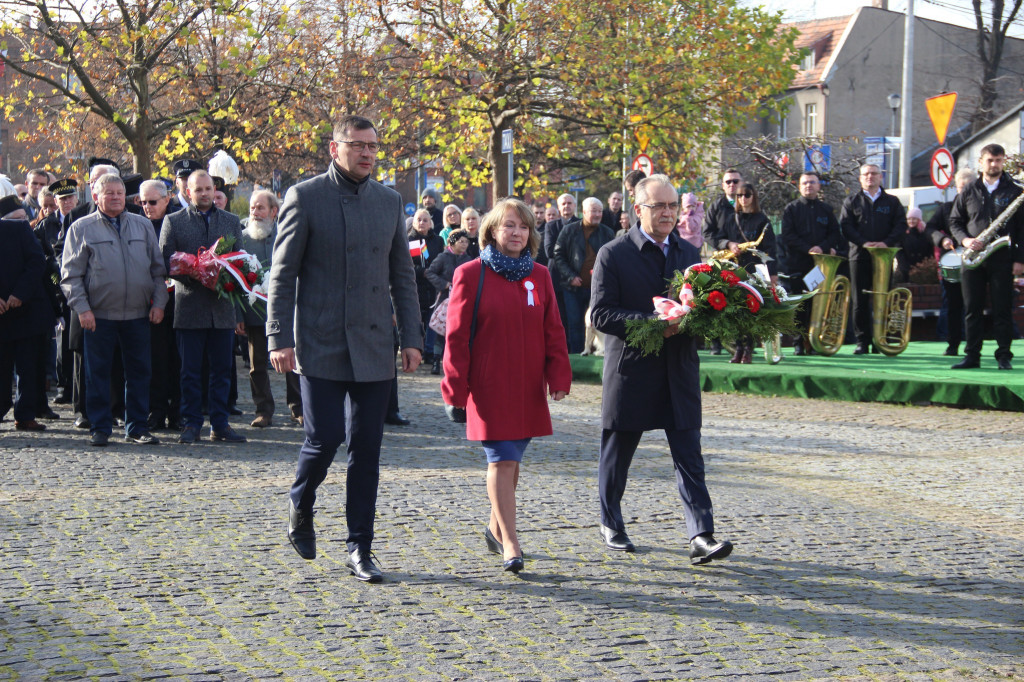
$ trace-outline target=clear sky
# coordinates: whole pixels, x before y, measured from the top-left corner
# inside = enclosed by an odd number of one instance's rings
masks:
[[[869,0],[741,0],[742,4],[750,6],[762,6],[772,11],[783,11],[788,21],[796,21],[852,14],[858,7],[872,4]],[[914,0],[915,16],[972,27],[976,24],[970,0]],[[1019,16],[1010,31],[1010,35],[1024,38],[1024,18]],[[890,0],[888,9],[899,12],[906,12],[908,0]],[[983,0],[982,9],[988,25],[991,11],[991,0]]]

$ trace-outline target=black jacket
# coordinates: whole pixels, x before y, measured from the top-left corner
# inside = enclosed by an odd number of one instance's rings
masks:
[[[0,315],[0,338],[8,340],[25,338],[52,331],[55,317],[44,288],[44,278],[46,274],[46,263],[42,249],[28,222],[23,220],[0,220],[0,243],[4,244],[0,252],[0,298],[6,300],[14,294],[23,304]]]
[[[544,252],[548,262],[553,262],[555,246],[559,235],[565,226],[581,220],[575,217],[567,222],[561,217],[547,223],[544,228],[542,249]]]
[[[561,286],[569,288],[571,280],[582,275],[581,271],[586,255],[582,221],[577,221],[565,226],[559,236],[555,246],[553,264]],[[595,254],[606,244],[615,238],[614,231],[609,227],[602,224],[596,227],[590,238],[589,243]]]
[[[864,242],[877,241],[883,242],[890,246],[900,246],[906,229],[906,212],[899,200],[880,188],[880,196],[873,202],[862,190],[845,198],[842,208],[840,219],[840,226],[843,237],[850,242],[849,260],[869,260],[870,254],[863,248]]]
[[[696,429],[701,427],[701,393],[696,340],[688,334],[677,334],[666,339],[659,355],[646,356],[625,344],[626,320],[642,320],[656,317],[652,297],[666,295],[668,282],[674,273],[700,261],[699,251],[672,231],[668,238],[669,248],[667,258],[659,247],[642,235],[639,227],[632,227],[626,235],[615,239],[598,253],[592,282],[591,315],[594,327],[605,334],[602,406],[602,429],[641,431],[656,429]]]
[[[757,240],[764,231],[764,237],[757,249],[765,253],[773,259],[766,263],[770,275],[778,275],[778,264],[776,242],[774,232],[769,220],[764,213],[738,213],[734,211],[727,219],[723,218],[717,241],[711,243],[716,250],[726,249],[728,242],[744,243]],[[738,257],[738,265],[752,271],[755,264],[761,263],[761,259],[749,252],[745,252]]]
[[[421,311],[429,309],[434,304],[437,292],[426,275],[426,271],[433,262],[440,256],[444,249],[442,240],[430,230],[425,238],[414,230],[410,229],[408,233],[409,242],[425,241],[427,253],[412,257],[416,278],[418,297]]]
[[[1021,187],[1015,183],[1009,175],[1004,172],[995,191],[990,194],[984,184],[983,178],[979,178],[964,189],[954,200],[950,215],[950,224],[954,240],[959,245],[965,239],[978,236],[1022,191]],[[997,236],[1011,235],[1012,258],[1014,262],[1024,262],[1024,210],[1017,210]]]
[[[425,273],[426,277],[438,293],[437,302],[448,298],[455,271],[457,267],[474,259],[467,253],[459,256],[446,248],[430,265]]]
[[[838,255],[844,251],[839,223],[834,214],[832,207],[819,199],[811,200],[801,197],[786,206],[782,215],[780,240],[786,254],[784,270],[787,274],[804,276],[814,268],[813,258],[808,252],[816,245],[827,255],[833,248]]]
[[[725,224],[731,217],[735,210],[733,205],[724,194],[714,202],[708,208],[706,212],[702,229],[705,243],[716,245],[720,239],[720,235],[725,228]]]

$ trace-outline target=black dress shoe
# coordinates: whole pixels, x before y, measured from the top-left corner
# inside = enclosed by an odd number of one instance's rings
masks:
[[[716,541],[711,534],[695,536],[690,542],[691,548],[689,556],[692,564],[697,565],[707,563],[715,559],[723,559],[731,554],[733,547],[729,541]]]
[[[167,429],[171,431],[176,431],[180,432],[182,430],[183,426],[179,418],[170,418],[170,416],[167,420]]]
[[[1005,358],[997,359],[997,365],[999,370],[1013,370],[1010,360]]]
[[[92,433],[90,443],[94,446],[98,446],[102,447],[107,445],[109,440],[109,434],[102,432],[97,431]]]
[[[163,430],[165,427],[165,419],[151,414],[147,421],[147,427],[151,430]]]
[[[54,398],[53,402],[56,404],[71,404],[73,399],[69,396],[62,394],[60,394]]]
[[[74,428],[85,429],[91,429],[91,422],[83,415],[79,415],[76,419],[74,423]]]
[[[248,442],[246,438],[232,429],[230,426],[221,431],[210,430],[210,437],[212,441],[234,443],[243,443]]]
[[[378,583],[383,581],[383,575],[380,570],[374,563],[369,550],[357,549],[351,553],[346,563],[352,574],[360,581],[372,583]]]
[[[40,414],[36,417],[48,420],[59,420],[61,416],[49,407],[44,411],[40,412]]]
[[[434,360],[431,367],[430,373],[433,375],[440,375],[441,371],[441,364],[440,360]]]
[[[867,344],[857,344],[853,352],[854,356],[855,355],[869,354],[869,349]]]
[[[620,531],[616,531],[601,524],[600,528],[602,537],[606,546],[610,549],[618,551],[635,552],[635,547],[624,530]]]
[[[486,527],[484,533],[485,540],[489,551],[499,555],[503,555],[503,546],[494,536],[488,527]]]
[[[519,556],[503,561],[503,569],[508,572],[518,573],[524,569],[524,560],[522,556]]]
[[[140,431],[133,434],[127,434],[124,439],[128,442],[132,442],[146,445],[159,444],[160,441],[149,432],[147,431]]]
[[[239,416],[244,413],[235,406],[233,405],[228,407],[228,411],[229,415],[235,416]]]
[[[298,510],[294,507],[294,503],[289,498],[289,524],[288,537],[290,542],[298,554],[305,560],[312,560],[316,558],[316,538],[313,520],[315,512],[311,510],[307,512]]]
[[[196,442],[199,438],[199,427],[191,426],[185,426],[182,430],[177,443],[186,444],[190,444]]]
[[[946,350],[944,351],[943,355],[952,357],[955,356],[959,356],[959,352],[957,346],[948,346]]]
[[[390,414],[386,415],[384,422],[389,425],[406,426],[411,424],[411,420],[405,419],[398,411]]]
[[[980,360],[968,356],[959,362],[951,366],[951,369],[965,369],[980,368]]]

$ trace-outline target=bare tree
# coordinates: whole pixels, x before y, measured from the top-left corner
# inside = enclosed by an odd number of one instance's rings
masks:
[[[991,0],[991,25],[986,25],[982,9],[982,0],[972,0],[977,30],[977,50],[982,66],[982,77],[980,87],[980,96],[978,106],[972,118],[972,132],[976,133],[995,119],[995,103],[998,96],[997,89],[997,77],[1009,28],[1017,19],[1023,0],[1012,0],[1008,3],[1003,0]]]

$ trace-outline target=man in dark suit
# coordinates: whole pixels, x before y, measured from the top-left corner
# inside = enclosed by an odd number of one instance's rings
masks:
[[[203,422],[201,407],[201,371],[204,353],[208,357],[209,373],[208,405],[211,427],[210,440],[234,443],[246,442],[245,437],[234,431],[229,424],[228,404],[233,363],[234,333],[244,334],[244,324],[231,302],[192,278],[181,278],[175,282],[175,317],[174,324],[181,367],[181,410],[184,426],[178,443],[191,443],[198,439]],[[187,187],[190,204],[183,210],[165,216],[160,236],[160,246],[170,273],[169,257],[177,251],[195,254],[201,248],[211,248],[220,237],[233,238],[236,245],[241,245],[242,233],[238,216],[216,208],[213,203],[214,183],[207,171],[197,170],[189,175]]]
[[[859,355],[869,353],[869,341],[872,335],[872,295],[864,292],[872,288],[874,265],[867,248],[900,246],[906,229],[906,212],[899,200],[895,197],[886,193],[881,186],[882,176],[879,166],[865,163],[860,169],[859,178],[862,190],[847,197],[843,204],[839,221],[843,237],[850,242],[849,255],[852,293],[853,331],[857,344],[853,354]]]
[[[48,346],[45,335],[53,329],[54,319],[51,307],[45,296],[43,281],[46,266],[43,252],[24,216],[23,206],[16,194],[0,199],[0,243],[4,244],[0,252],[0,421],[14,405],[15,429],[22,431],[41,431],[46,428],[37,421],[37,409],[40,403],[38,374]],[[16,399],[11,401],[11,378],[15,371],[18,378]],[[9,215],[19,219],[6,219]]]
[[[608,549],[634,552],[635,548],[627,535],[620,506],[632,458],[644,431],[663,428],[667,436],[686,517],[692,564],[701,564],[730,555],[732,544],[714,539],[713,509],[706,483],[700,445],[701,403],[696,344],[692,337],[678,334],[678,325],[666,328],[664,345],[659,354],[645,357],[625,344],[626,320],[641,320],[655,317],[652,298],[666,295],[666,282],[674,273],[700,261],[698,250],[674,233],[680,206],[677,192],[667,176],[655,174],[638,183],[635,196],[640,223],[599,251],[593,277],[591,308],[594,327],[605,334],[602,416],[602,439],[599,468],[599,487],[601,503],[601,533]]]
[[[290,498],[288,538],[301,557],[310,561],[317,556],[313,520],[315,496],[341,443],[347,441],[346,512],[350,571],[362,582],[380,582],[384,577],[371,558],[383,426],[395,371],[392,323],[392,301],[397,321],[404,372],[414,372],[420,363],[423,343],[416,280],[408,246],[401,196],[370,178],[380,145],[372,121],[352,115],[335,125],[329,148],[332,161],[326,173],[288,189],[280,214],[269,287],[267,333],[272,365],[279,372],[299,371],[305,434]]]

